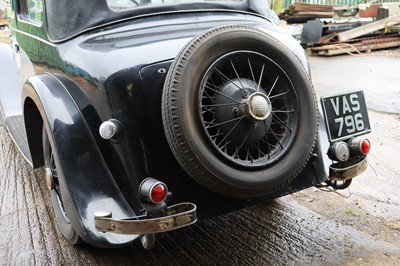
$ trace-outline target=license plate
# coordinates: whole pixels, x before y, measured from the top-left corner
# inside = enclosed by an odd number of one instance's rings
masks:
[[[371,131],[369,119],[366,105],[363,91],[357,91],[344,94],[326,97],[322,97],[321,99],[328,135],[330,142],[333,142],[346,139],[367,133]]]

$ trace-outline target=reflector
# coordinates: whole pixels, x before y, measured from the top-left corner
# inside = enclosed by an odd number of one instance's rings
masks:
[[[167,188],[163,183],[159,183],[152,187],[150,194],[151,201],[156,202],[154,203],[159,203],[163,201],[164,201],[167,196],[168,192]]]
[[[369,153],[370,149],[370,143],[368,139],[365,139],[362,141],[361,150],[364,155],[367,155]]]
[[[352,155],[355,156],[362,155],[366,155],[369,153],[370,149],[370,142],[368,139],[360,137],[356,137],[358,138],[353,138],[348,141],[348,144],[350,148],[351,152]]]
[[[151,177],[147,177],[149,178],[144,179],[140,185],[139,188],[139,192],[142,199],[150,203],[162,203],[166,198],[168,194],[168,189],[166,185],[162,182],[158,181],[158,180]]]

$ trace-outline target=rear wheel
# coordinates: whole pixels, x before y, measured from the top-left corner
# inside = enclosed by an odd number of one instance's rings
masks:
[[[62,192],[59,177],[61,169],[57,167],[57,163],[54,157],[53,148],[48,136],[48,133],[43,125],[42,135],[43,151],[45,167],[45,176],[47,187],[49,188],[56,218],[61,232],[66,239],[72,244],[77,244],[81,243],[81,240],[71,223],[67,216],[65,209],[64,209]]]
[[[172,151],[184,170],[198,182],[207,188],[221,194],[234,197],[255,197],[274,191],[287,184],[296,177],[306,164],[315,144],[317,133],[317,111],[315,95],[307,73],[294,54],[274,38],[262,31],[242,26],[225,26],[210,31],[197,37],[182,50],[172,65],[168,73],[163,92],[163,120],[166,136]]]

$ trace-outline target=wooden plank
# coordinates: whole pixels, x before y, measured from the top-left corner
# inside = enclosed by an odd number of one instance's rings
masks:
[[[400,25],[392,25],[394,26],[389,26],[388,28],[388,32],[399,32],[400,34]]]
[[[400,14],[391,17],[374,22],[343,32],[337,34],[339,42],[340,41],[345,41],[358,37],[377,31],[383,29],[387,26],[393,25],[399,23],[400,23]]]
[[[4,26],[9,24],[10,23],[10,19],[8,18],[6,19],[0,19],[0,26]]]
[[[382,39],[364,40],[357,43],[350,44],[346,43],[339,43],[317,47],[314,47],[310,49],[312,55],[323,55],[327,56],[343,54],[355,54],[361,52],[372,50],[378,50],[396,47],[400,46],[400,38],[388,38],[386,39],[384,38]]]
[[[303,11],[305,12],[298,12],[292,15],[295,17],[332,17],[332,12],[309,12]]]
[[[297,19],[303,19],[305,20],[317,18],[328,18],[332,17],[333,13],[333,9],[332,5],[312,4],[308,3],[296,2],[293,5],[289,6],[286,10],[279,14],[279,18],[284,20]]]
[[[333,11],[333,7],[332,5],[314,4],[298,2],[295,2],[293,5],[294,9],[298,11],[316,11],[325,12],[329,12]]]

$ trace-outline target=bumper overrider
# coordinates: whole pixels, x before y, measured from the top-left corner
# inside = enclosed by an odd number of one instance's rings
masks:
[[[188,202],[176,204],[168,207],[165,201],[167,196],[171,194],[165,184],[153,178],[150,177],[143,180],[139,187],[139,192],[142,204],[146,211],[147,214],[128,218],[118,219],[112,217],[112,213],[108,211],[98,211],[94,213],[95,228],[99,231],[106,233],[107,232],[129,235],[151,235],[157,233],[165,232],[177,229],[194,224],[197,220],[196,205]]]
[[[361,158],[356,158],[356,159],[349,162],[343,163],[341,162],[335,163],[329,166],[329,179],[332,180],[341,181],[345,181],[353,178],[359,175],[367,169],[368,164],[366,158],[367,157],[359,157]]]
[[[165,232],[177,229],[194,224],[197,220],[196,205],[192,203],[182,203],[173,205],[166,208],[163,216],[153,218],[149,218],[148,216],[128,218],[124,219],[113,219],[110,213],[98,212],[94,213],[95,226],[98,231],[104,232],[111,232],[121,234],[136,234],[141,235]]]

